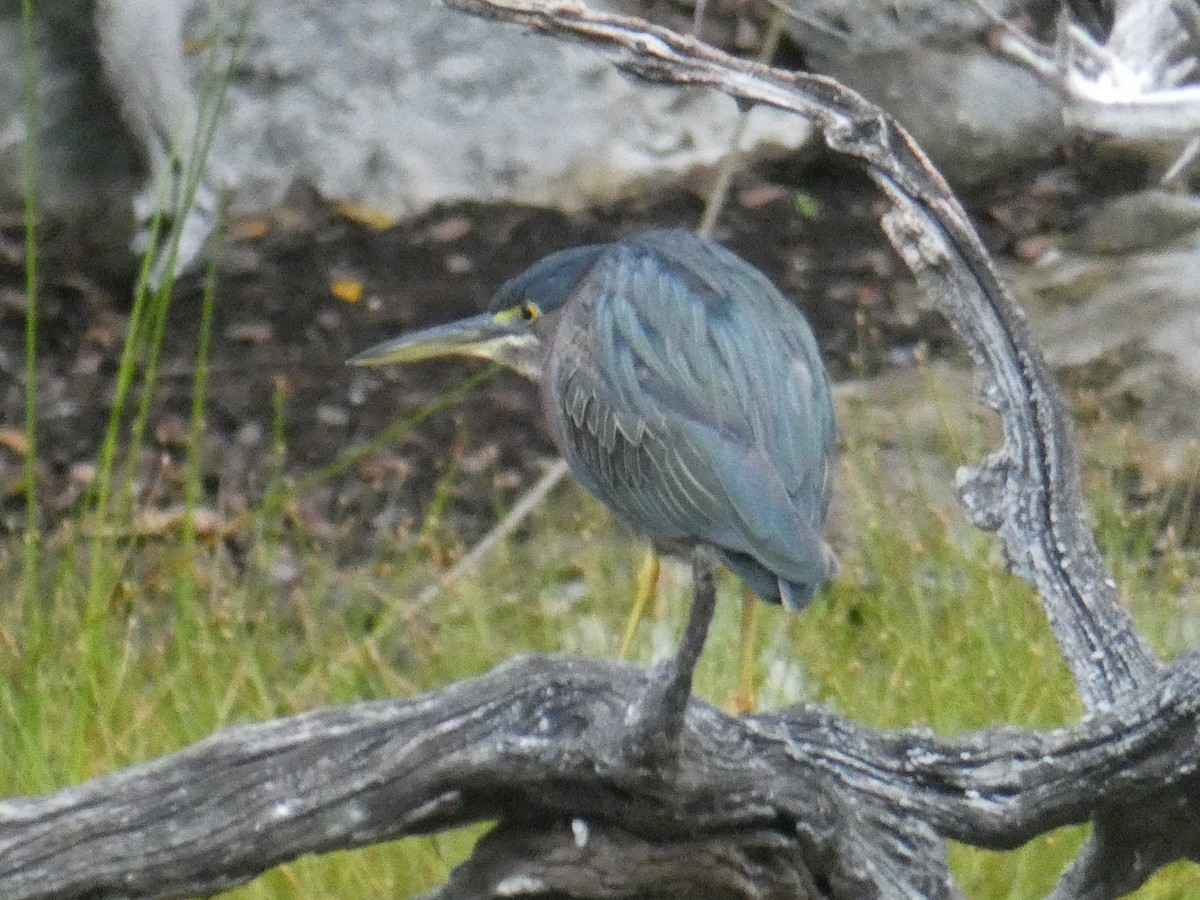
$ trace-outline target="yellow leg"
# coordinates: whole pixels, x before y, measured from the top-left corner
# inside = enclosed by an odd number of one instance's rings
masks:
[[[619,651],[619,658],[623,660],[627,657],[639,624],[645,616],[651,601],[656,594],[661,565],[659,555],[652,550],[646,556],[638,573],[635,599],[633,608],[623,636]]]
[[[759,608],[761,602],[754,593],[747,588],[743,588],[738,653],[737,684],[731,703],[733,713],[738,715],[757,711],[754,696],[754,656]]]

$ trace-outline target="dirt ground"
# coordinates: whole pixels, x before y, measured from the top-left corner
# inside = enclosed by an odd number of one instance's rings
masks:
[[[293,485],[462,383],[479,365],[467,362],[432,364],[380,373],[349,370],[343,360],[380,339],[420,326],[477,312],[500,283],[550,251],[610,239],[650,225],[695,225],[702,209],[700,191],[681,187],[577,215],[509,206],[460,205],[384,229],[372,228],[301,192],[262,222],[232,222],[219,259],[202,468],[203,505],[225,521],[260,500],[278,473]],[[765,271],[808,314],[834,378],[911,364],[914,352],[953,353],[954,338],[940,318],[916,302],[905,271],[879,232],[877,198],[861,173],[822,161],[761,165],[740,177],[716,237]],[[390,444],[293,499],[288,520],[303,536],[352,555],[378,551],[378,536],[422,520],[440,484],[449,495],[445,515],[465,541],[486,528],[554,453],[539,421],[535,389],[515,375],[501,374]],[[88,258],[86,231],[45,222],[40,233],[38,358],[39,486],[44,529],[49,530],[84,504],[112,403],[116,371],[130,311],[135,260],[117,271]],[[204,278],[188,274],[177,285],[137,483],[140,508],[163,511],[179,507]],[[11,210],[0,225],[0,534],[24,528],[21,476],[24,345],[23,237],[18,210]],[[981,193],[968,202],[991,248],[999,253],[1036,254],[1040,235],[1069,227],[1089,189],[1066,167]],[[361,299],[339,299],[338,281],[363,285]],[[280,461],[271,436],[279,419],[287,451]]]

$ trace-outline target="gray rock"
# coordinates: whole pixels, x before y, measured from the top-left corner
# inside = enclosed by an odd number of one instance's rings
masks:
[[[970,185],[985,181],[1025,164],[1049,157],[1066,136],[1058,93],[1024,69],[991,53],[980,39],[989,22],[972,3],[935,0],[794,0],[788,32],[803,47],[814,70],[833,76],[884,108],[901,122],[955,185]],[[994,0],[985,4],[1002,17],[1016,12],[1021,4],[1008,0]]]
[[[901,122],[950,181],[956,186],[971,185],[994,179],[1027,164],[1050,158],[1067,137],[1058,96],[1030,73],[977,47],[965,46],[953,51],[927,47],[831,61],[826,71],[884,108]]]
[[[177,196],[180,167],[171,168],[172,150],[187,163],[188,149],[179,137],[194,130],[196,111],[211,104],[204,91],[206,59],[236,57],[201,190],[211,213],[217,185],[229,190],[236,211],[258,211],[273,207],[297,182],[309,185],[326,199],[356,202],[393,217],[412,216],[440,203],[464,200],[521,202],[570,210],[623,197],[711,166],[727,151],[738,113],[732,101],[710,92],[650,86],[627,79],[594,53],[444,10],[431,0],[353,0],[346,2],[267,0],[251,4],[243,26],[221,25],[217,3],[197,7],[187,21],[187,36],[225,33],[211,54],[182,55],[178,42],[187,0],[97,0],[95,30],[84,26],[89,7],[81,0],[47,0],[39,5],[39,93],[44,116],[39,139],[44,204],[54,213],[94,209],[96,196],[133,195],[129,165],[138,150],[150,170],[149,185],[142,185],[138,212],[144,226],[146,199]],[[10,202],[18,196],[21,136],[19,12],[0,5],[0,51],[13,62],[0,76],[0,185]],[[745,147],[794,149],[808,140],[809,126],[798,119],[763,109],[754,113]],[[119,95],[136,142],[121,127],[112,93]],[[76,22],[71,30],[55,30],[63,17]],[[113,88],[97,77],[101,59]]]
[[[107,89],[91,26],[92,4],[86,0],[44,0],[36,6],[34,63],[37,75],[36,131],[39,199],[45,208],[95,214],[110,209],[118,197],[125,206],[136,184],[137,149],[121,119],[118,103]],[[21,162],[26,136],[22,32],[19,2],[0,2],[0,196],[10,203],[25,196]]]
[[[1070,247],[1083,253],[1127,253],[1168,244],[1200,227],[1200,196],[1159,189],[1148,189],[1115,199],[1097,210],[1072,238]]]
[[[1195,215],[1188,211],[1195,199],[1156,193],[1131,200],[1119,200],[1099,211],[1083,232],[1101,236],[1095,251],[1064,250],[1045,264],[1026,270],[1015,280],[1019,297],[1031,316],[1034,332],[1052,365],[1072,374],[1072,381],[1092,391],[1101,404],[1123,420],[1131,421],[1164,446],[1168,465],[1181,465],[1200,431],[1200,292],[1200,229],[1179,230],[1180,213]],[[1140,229],[1140,240],[1126,243],[1124,252],[1118,253],[1110,232],[1115,221],[1129,224],[1116,230]],[[1151,199],[1166,200],[1164,217],[1173,227],[1147,227]],[[1161,240],[1148,246],[1146,239],[1156,233]]]
[[[813,63],[823,67],[838,57],[854,58],[898,51],[910,51],[917,45],[961,44],[972,39],[982,32],[989,22],[974,3],[943,0],[791,0],[788,30],[813,56]],[[1019,12],[1024,3],[1014,0],[983,0],[983,5],[1002,17]]]
[[[410,215],[442,202],[463,199],[514,201],[570,209],[629,195],[651,183],[678,178],[717,161],[727,151],[737,112],[731,100],[709,92],[650,86],[629,80],[592,52],[454,13],[424,0],[360,0],[339,4],[272,1],[258,4],[246,30],[244,60],[230,89],[222,143],[213,164],[238,186],[238,202],[254,207],[273,205],[297,178],[309,182],[325,197],[358,201],[394,215]],[[749,145],[795,148],[808,138],[807,124],[765,111],[755,116]]]
[[[152,286],[158,287],[167,271],[186,270],[197,258],[218,220],[219,195],[207,168],[207,151],[219,107],[218,92],[203,88],[198,99],[184,53],[184,23],[191,0],[96,0],[95,26],[96,40],[108,79],[122,103],[125,118],[147,161],[149,172],[148,184],[133,198],[133,208],[138,225],[132,248],[140,254],[151,248],[158,227],[166,237],[157,247],[149,275]],[[160,211],[164,217],[161,226],[156,220]]]

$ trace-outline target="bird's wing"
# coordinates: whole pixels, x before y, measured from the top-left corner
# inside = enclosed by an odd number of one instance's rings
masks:
[[[825,579],[825,557],[819,535],[829,497],[829,456],[835,436],[826,377],[804,319],[755,269],[713,244],[670,241],[659,247],[624,241],[601,256],[580,287],[580,302],[570,305],[559,333],[564,343],[555,374],[564,412],[559,422],[563,438],[578,457],[575,468],[581,480],[631,523],[663,541],[701,541],[753,556],[777,574],[800,583]],[[687,256],[710,253],[710,259]]]

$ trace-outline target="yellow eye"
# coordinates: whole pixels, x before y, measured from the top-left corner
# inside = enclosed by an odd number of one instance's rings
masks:
[[[520,309],[520,314],[523,320],[527,322],[531,322],[538,318],[541,314],[540,310],[536,305],[531,302],[525,302]]]

